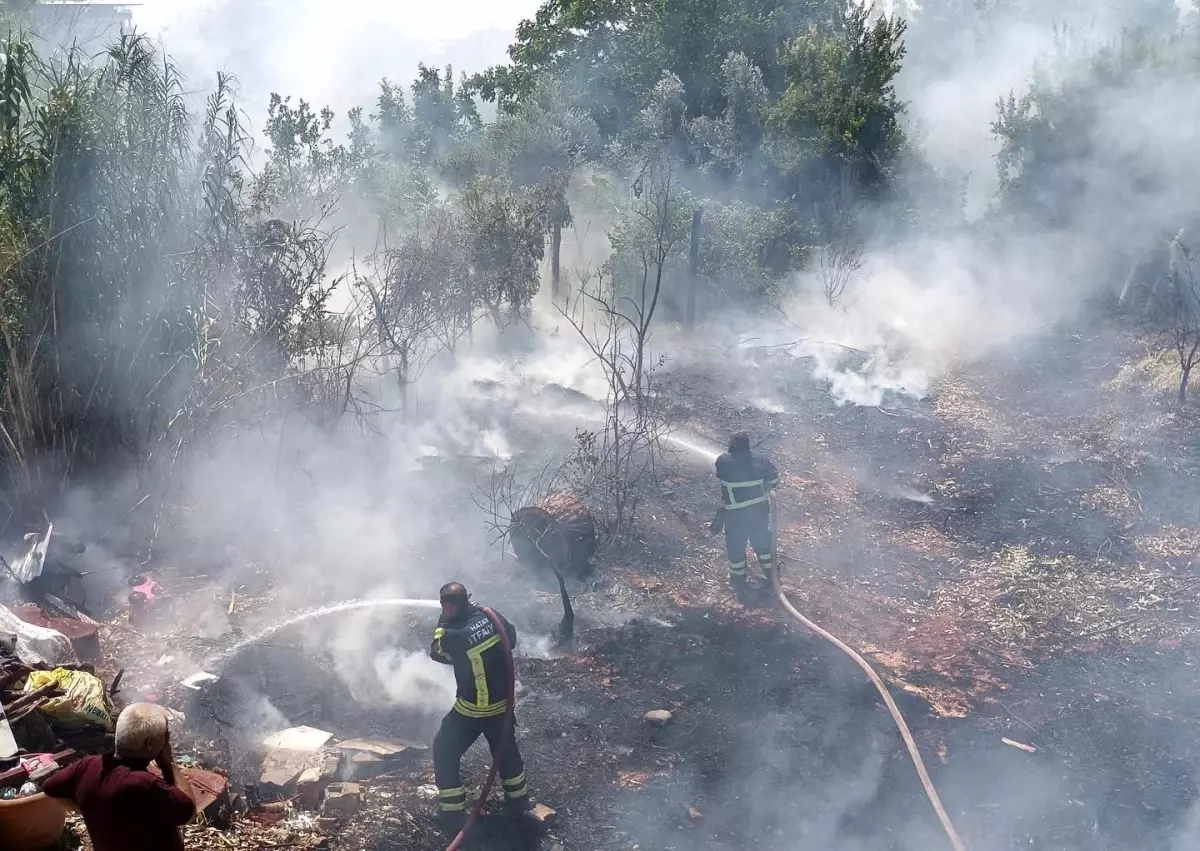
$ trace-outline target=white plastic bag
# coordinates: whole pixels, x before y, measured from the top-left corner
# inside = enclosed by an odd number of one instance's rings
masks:
[[[10,567],[11,571],[17,582],[25,584],[40,576],[43,572],[48,544],[53,532],[53,524],[50,524],[44,534],[34,533],[27,534],[24,541],[25,551],[18,557],[12,560]]]
[[[27,623],[19,618],[7,608],[0,604],[0,634],[16,635],[15,650],[18,659],[28,664],[63,664],[78,663],[78,659],[71,643],[64,635],[55,630]]]

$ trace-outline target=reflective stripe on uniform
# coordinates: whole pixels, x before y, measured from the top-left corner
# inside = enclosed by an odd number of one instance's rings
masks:
[[[486,718],[504,714],[507,709],[507,700],[481,707],[467,702],[460,697],[455,701],[454,710],[465,717],[474,718]]]
[[[738,576],[746,574],[747,565],[747,561],[735,562],[728,562],[729,574]]]
[[[456,788],[444,789],[439,789],[438,792],[440,809],[444,812],[452,812],[465,810],[466,797],[466,788],[461,786]]]
[[[446,632],[445,628],[441,627],[437,627],[434,631],[433,638],[436,650],[439,655],[446,659],[450,659],[450,656],[443,650],[441,642]]]
[[[766,492],[766,482],[762,479],[743,482],[729,482],[721,480],[721,484],[729,501],[725,508],[730,510],[739,509],[766,502],[768,498]],[[747,489],[756,487],[760,489],[760,495],[744,501],[737,501],[734,494],[735,489]]]
[[[526,774],[523,772],[515,777],[506,779],[502,778],[502,784],[506,798],[514,799],[523,797],[527,795],[527,791]]]
[[[466,652],[474,678],[475,690],[475,704],[473,708],[478,711],[490,709],[491,705],[489,701],[490,696],[486,672],[482,656],[484,652],[500,643],[502,637],[498,634],[491,637]]]

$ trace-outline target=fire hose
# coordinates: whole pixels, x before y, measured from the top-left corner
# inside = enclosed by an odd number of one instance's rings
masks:
[[[883,681],[868,662],[855,650],[805,616],[794,607],[784,592],[780,583],[779,569],[772,572],[773,589],[784,609],[806,628],[832,644],[853,660],[864,672],[881,695],[903,739],[926,794],[954,851],[966,851],[966,847],[946,811],[927,771],[916,743],[899,709]],[[770,526],[772,538],[772,550],[778,558],[777,541],[777,499],[773,493],[770,497]]]
[[[470,829],[481,816],[498,774],[501,758],[511,739],[515,720],[515,667],[511,643],[506,629],[494,611],[488,607],[481,607],[481,611],[487,616],[494,626],[501,640],[505,655],[508,675],[506,710],[500,740],[492,756],[492,763],[483,788],[475,806],[462,827],[448,847],[446,851],[457,851],[463,844]]]
[[[858,652],[805,616],[794,607],[781,587],[778,569],[773,572],[773,589],[784,609],[806,628],[835,646],[854,661],[864,672],[880,694],[902,737],[926,794],[954,851],[967,851],[966,846],[958,833],[933,784],[908,725],[886,686],[874,669]],[[511,738],[515,717],[515,667],[511,644],[507,631],[493,610],[487,607],[480,607],[499,633],[504,650],[508,674],[506,711],[500,741],[492,757],[492,763],[480,796],[463,826],[448,847],[446,851],[458,851],[475,823],[481,816],[498,774],[501,757]],[[777,553],[778,514],[776,496],[770,495],[770,527],[773,540],[772,550]]]

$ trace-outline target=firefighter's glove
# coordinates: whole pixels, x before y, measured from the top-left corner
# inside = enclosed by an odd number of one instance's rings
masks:
[[[724,507],[720,507],[717,511],[709,525],[709,530],[711,534],[717,534],[723,531],[725,515],[725,511]]]

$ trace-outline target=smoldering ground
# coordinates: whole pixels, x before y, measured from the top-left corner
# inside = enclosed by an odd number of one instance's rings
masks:
[[[1170,80],[1149,80],[1103,100],[1078,177],[1083,185],[1070,226],[1050,236],[988,221],[899,245],[870,245],[863,268],[838,306],[822,303],[818,280],[802,276],[788,293],[781,322],[749,317],[704,344],[666,333],[652,344],[670,357],[663,374],[686,392],[687,424],[718,440],[733,425],[825,442],[836,456],[813,479],[848,470],[857,488],[936,495],[933,506],[918,498],[915,516],[881,508],[890,524],[914,519],[954,535],[975,558],[1029,542],[1095,561],[1094,570],[1117,571],[1125,523],[1064,511],[1067,496],[1093,490],[1113,473],[1098,462],[1045,477],[1057,422],[1081,415],[1079,389],[1090,369],[1121,353],[1116,337],[1065,356],[1044,343],[1056,333],[1090,327],[1090,297],[1113,288],[1112,257],[1135,256],[1152,234],[1185,214],[1195,179],[1178,153],[1194,140],[1194,127],[1165,117],[1192,114],[1194,90]],[[659,693],[607,691],[589,682],[570,698],[583,708],[562,719],[555,679],[570,681],[567,659],[527,660],[530,749],[546,789],[561,789],[571,808],[644,843],[740,846],[749,837],[776,848],[805,843],[838,848],[930,847],[937,833],[885,719],[859,692],[858,673],[775,625],[762,633],[693,621],[681,626],[596,632],[591,650],[633,681],[662,685]],[[541,617],[524,592],[528,579],[500,559],[470,495],[493,464],[516,460],[534,469],[549,454],[569,452],[573,429],[594,427],[594,401],[605,393],[586,352],[559,323],[559,338],[538,339],[523,357],[505,361],[486,345],[419,382],[417,417],[333,435],[303,422],[224,443],[189,473],[182,502],[191,511],[181,529],[162,531],[162,550],[181,561],[213,561],[213,587],[245,587],[245,576],[221,575],[230,563],[270,562],[281,581],[279,607],[372,594],[425,597],[451,575],[493,594],[521,626]],[[1147,714],[1166,690],[1191,693],[1169,664],[1137,683],[1142,706],[1123,693],[1120,716],[1156,754],[1144,768],[1170,780],[1148,801],[1141,777],[1103,766],[1128,758],[1129,740],[1096,712],[1097,744],[1086,760],[1068,758],[1089,733],[1063,722],[1063,763],[1045,754],[1035,762],[946,726],[951,764],[937,778],[976,847],[1008,847],[1033,835],[1040,847],[1155,846],[1171,833],[1193,770],[1186,753],[1165,761]],[[295,675],[377,709],[420,719],[447,700],[445,672],[420,661],[421,628],[386,634],[373,614],[307,630],[299,646],[326,650],[337,679],[323,681],[306,668]],[[976,392],[977,422],[953,433],[931,426],[951,378],[983,375],[1012,366],[1000,398]],[[835,577],[861,579],[849,552],[875,558],[862,526],[838,525],[839,541],[811,545],[804,553]],[[1194,484],[1161,468],[1134,476],[1143,504],[1196,505]],[[595,771],[633,788],[653,769],[668,775],[647,799],[630,790],[611,803],[565,773]],[[1125,406],[1092,399],[1099,436],[1119,445],[1144,401],[1132,396]],[[663,741],[647,741],[636,721],[648,701],[679,701],[679,721]],[[1028,458],[965,458],[955,470],[959,491],[938,493],[936,473],[947,456],[981,446],[989,453],[1018,448]],[[913,111],[941,129],[955,116],[984,111],[941,88],[938,101]],[[601,753],[603,765],[554,765],[564,745],[554,727]],[[751,336],[804,356],[798,363],[759,353],[728,356]],[[223,600],[179,616],[222,632]],[[997,94],[955,65],[940,80],[964,79],[963,97]],[[1091,675],[1053,673],[1061,693],[1087,695]],[[303,711],[299,704],[255,713],[263,726]],[[697,515],[710,508],[708,480],[690,498]],[[699,842],[686,805],[696,805],[709,827]],[[1107,670],[1111,694],[1131,690],[1118,668]],[[977,71],[1007,82],[1021,74],[988,66]],[[563,405],[550,384],[582,394]],[[270,683],[260,691],[283,694],[288,684]],[[688,767],[670,778],[672,758]],[[675,649],[690,640],[694,658]]]

